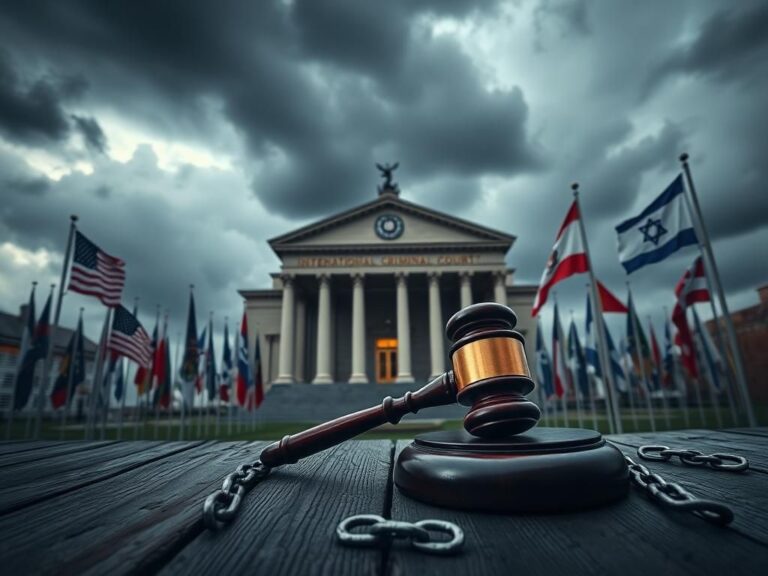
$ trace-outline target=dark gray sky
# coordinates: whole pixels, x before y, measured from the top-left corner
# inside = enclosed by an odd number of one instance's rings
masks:
[[[705,215],[733,309],[756,302],[755,287],[768,282],[768,195],[763,188],[768,176],[768,4],[759,1],[721,2],[703,0],[486,2],[475,0],[336,0],[119,2],[53,1],[0,3],[0,306],[13,311],[27,296],[30,281],[58,282],[70,212],[79,214],[81,229],[104,249],[128,261],[127,302],[138,296],[147,325],[157,304],[170,309],[172,335],[183,329],[188,284],[196,284],[199,322],[213,309],[218,320],[241,313],[237,288],[266,287],[279,264],[264,241],[271,237],[374,197],[377,180],[374,162],[401,161],[397,177],[406,198],[519,236],[507,259],[519,283],[537,283],[556,232],[570,202],[569,183],[578,179],[583,189],[583,211],[598,276],[623,297],[626,279],[617,259],[614,225],[639,211],[676,176],[678,153],[688,150]],[[673,306],[673,286],[696,253],[690,249],[632,276],[639,310],[661,322],[663,306]],[[94,299],[66,296],[63,323],[73,325],[77,308],[85,304],[91,337],[96,337],[102,309]],[[582,313],[585,278],[576,278],[557,287],[562,307]]]

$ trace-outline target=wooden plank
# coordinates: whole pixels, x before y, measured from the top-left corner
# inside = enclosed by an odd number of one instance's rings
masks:
[[[0,456],[1,456],[45,448],[57,444],[63,444],[66,442],[32,441],[13,440],[9,441],[4,441],[0,442]]]
[[[711,453],[724,452],[742,456],[749,459],[751,470],[762,473],[768,473],[768,437],[750,436],[736,434],[720,431],[701,429],[703,430],[689,430],[667,431],[659,433],[645,433],[625,434],[606,437],[610,440],[620,441],[636,447],[646,444],[666,445],[672,448],[683,449],[688,448],[698,450],[707,454]]]
[[[543,574],[613,574],[647,576],[651,574],[730,575],[762,573],[768,560],[768,548],[743,536],[734,530],[720,528],[688,514],[668,512],[647,501],[645,497],[632,490],[627,498],[613,505],[578,513],[542,515],[500,515],[473,513],[434,507],[408,498],[395,489],[392,498],[391,518],[412,521],[431,518],[446,520],[459,524],[466,534],[465,551],[458,557],[438,557],[425,555],[403,546],[392,547],[387,560],[386,574],[417,574],[421,576],[453,574]],[[400,441],[397,446],[398,453],[407,443]]]
[[[91,450],[53,457],[44,460],[25,463],[14,467],[0,469],[0,516],[47,499],[114,476],[153,460],[164,457],[179,451],[188,450],[200,443],[127,442],[104,445]]]
[[[5,468],[15,466],[27,462],[32,462],[66,454],[89,450],[112,444],[115,442],[78,442],[73,442],[51,443],[47,446],[42,446],[37,449],[11,454],[3,457],[0,461],[0,468]]]
[[[151,461],[113,477],[7,515],[0,518],[0,554],[5,574],[23,574],[55,573],[60,574],[141,574],[152,572],[187,541],[202,531],[201,508],[204,497],[222,483],[223,477],[242,461],[253,461],[260,449],[260,444],[210,442]]]
[[[636,455],[637,442],[628,445],[619,443],[613,438],[614,444],[635,461],[642,464],[668,481],[678,482],[687,490],[699,498],[710,499],[724,503],[734,511],[735,518],[728,528],[768,545],[768,519],[764,512],[768,507],[768,476],[764,473],[749,471],[741,473],[731,473],[712,469],[687,466],[679,462],[658,462],[643,460]],[[621,435],[622,439],[629,437],[633,435]],[[658,436],[667,436],[666,432]]]
[[[335,540],[335,529],[339,522],[349,516],[359,514],[383,514],[386,505],[393,445],[391,441],[350,441],[276,471],[250,494],[237,521],[227,529],[217,533],[204,532],[182,550],[163,570],[161,574],[220,574],[247,573],[277,575],[309,574],[350,575],[377,573],[381,565],[382,551],[378,549],[352,549],[339,546]]]
[[[734,433],[739,434],[757,436],[768,437],[768,427],[755,427],[753,428],[739,428],[725,429],[724,432]]]

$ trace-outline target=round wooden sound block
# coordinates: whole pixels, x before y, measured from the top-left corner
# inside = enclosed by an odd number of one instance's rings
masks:
[[[591,430],[564,428],[535,428],[526,433],[498,440],[477,438],[462,430],[436,432],[419,436],[398,455],[393,479],[401,492],[417,500],[444,507],[493,512],[562,512],[600,506],[624,497],[628,493],[629,473],[622,453],[603,439],[600,433]]]

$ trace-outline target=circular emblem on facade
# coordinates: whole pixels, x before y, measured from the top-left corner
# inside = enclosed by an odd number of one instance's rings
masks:
[[[404,224],[402,220],[398,215],[389,214],[379,216],[376,220],[374,227],[377,235],[384,240],[392,240],[401,236],[404,229]]]

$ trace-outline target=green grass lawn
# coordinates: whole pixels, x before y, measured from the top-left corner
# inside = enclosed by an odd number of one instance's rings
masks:
[[[207,423],[196,418],[184,428],[183,440],[197,440],[201,439],[229,441],[242,440],[276,440],[287,434],[292,434],[311,427],[313,423],[299,422],[243,422],[239,429],[235,422],[230,433],[227,421],[222,417],[217,433],[214,416],[209,416]],[[122,431],[122,440],[178,440],[182,437],[178,418],[168,420],[162,416],[158,421],[150,420],[137,424],[127,420]],[[363,434],[360,439],[406,439],[427,431],[455,429],[462,426],[462,420],[410,422],[406,420],[399,426],[389,426]],[[690,428],[718,428],[715,409],[705,408],[702,414],[696,407],[688,410],[688,422],[680,409],[670,409],[668,426],[663,410],[656,410],[656,431]],[[58,421],[45,420],[42,426],[40,439],[51,440],[83,440],[84,432],[81,424],[72,422],[62,431]],[[651,422],[646,413],[638,411],[635,418],[625,410],[622,414],[623,431],[627,433],[652,430]],[[724,428],[746,426],[745,420],[734,422],[727,407],[722,407],[721,412],[721,423]],[[18,419],[13,423],[12,439],[30,438],[26,434],[26,420]],[[118,438],[117,425],[112,421],[101,436],[100,428],[96,433],[95,439],[114,440]],[[768,425],[768,405],[756,406],[758,421],[761,425]],[[540,421],[540,426],[566,426],[562,416],[555,418],[551,416]],[[597,428],[603,433],[609,433],[605,414],[597,414]],[[589,412],[584,412],[581,427],[593,429],[593,421]],[[570,411],[567,426],[579,427],[575,411]]]

